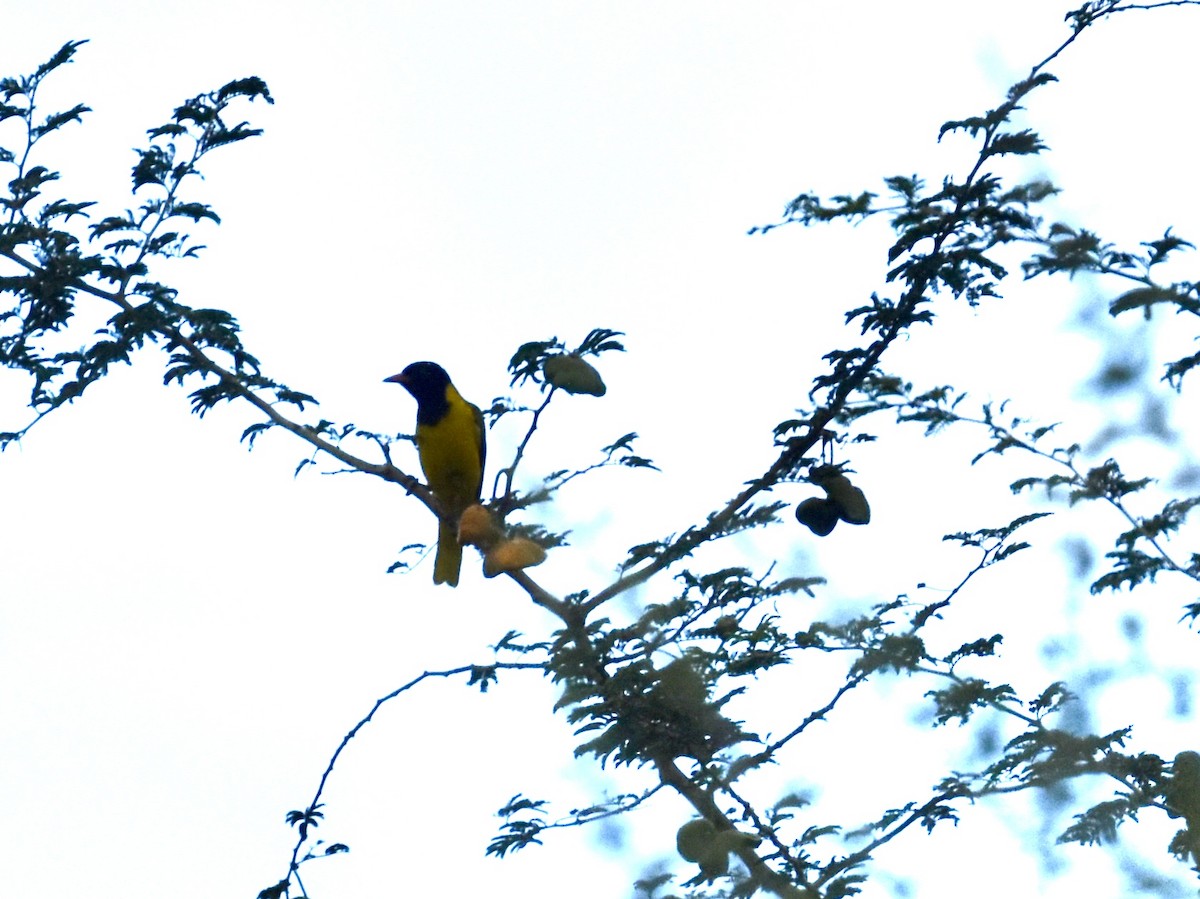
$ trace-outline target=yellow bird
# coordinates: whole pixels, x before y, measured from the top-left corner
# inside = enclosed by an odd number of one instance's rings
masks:
[[[481,410],[461,396],[442,367],[432,362],[424,361],[410,364],[399,374],[386,378],[385,382],[398,383],[405,387],[418,403],[415,437],[420,463],[429,487],[442,507],[434,572],[434,584],[448,583],[452,588],[458,584],[463,550],[457,540],[457,522],[464,509],[480,500],[486,450],[484,425]]]

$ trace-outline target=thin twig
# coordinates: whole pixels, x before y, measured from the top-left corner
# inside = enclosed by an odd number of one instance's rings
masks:
[[[320,806],[320,801],[327,783],[342,753],[362,728],[372,721],[374,716],[385,704],[430,678],[447,678],[462,674],[468,674],[482,667],[497,669],[527,669],[545,670],[545,665],[541,663],[497,662],[486,666],[466,665],[441,671],[426,671],[376,701],[369,712],[357,722],[343,738],[332,755],[320,779],[316,792],[305,813],[310,814]],[[299,854],[308,837],[308,827],[302,824],[300,828],[300,836],[293,850],[288,871],[294,874],[298,867]]]

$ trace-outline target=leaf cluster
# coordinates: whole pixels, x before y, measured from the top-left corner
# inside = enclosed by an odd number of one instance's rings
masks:
[[[163,346],[170,355],[165,382],[201,381],[191,394],[192,407],[199,415],[252,389],[267,392],[272,401],[302,407],[314,399],[263,376],[258,360],[242,346],[236,319],[225,310],[191,308],[179,302],[177,290],[149,277],[149,265],[156,259],[196,257],[203,247],[191,236],[191,225],[221,222],[215,210],[185,192],[201,175],[201,163],[210,152],[261,134],[245,122],[227,122],[231,111],[247,101],[274,102],[261,78],[244,78],[193,98],[176,108],[169,121],[148,131],[148,143],[139,150],[131,174],[132,194],[142,200],[136,208],[99,216],[82,235],[67,229],[74,218],[91,219],[94,201],[75,202],[47,195],[59,174],[32,162],[39,145],[91,111],[81,103],[67,110],[43,113],[36,99],[43,80],[71,60],[83,42],[69,42],[29,77],[0,79],[0,118],[17,122],[17,144],[0,147],[0,164],[12,169],[5,196],[0,197],[0,259],[9,263],[9,273],[0,275],[0,294],[9,300],[0,308],[0,364],[26,373],[31,379],[30,405],[38,419],[78,397],[116,364],[128,364],[134,352],[151,343]],[[113,312],[102,329],[70,348],[83,324],[76,315],[80,296],[108,303]],[[20,438],[29,428],[0,432],[0,447]]]

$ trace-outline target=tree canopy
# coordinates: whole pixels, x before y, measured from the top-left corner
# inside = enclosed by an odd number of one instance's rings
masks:
[[[618,322],[600,320],[578,335],[535,334],[511,351],[505,394],[481,405],[491,433],[482,504],[453,517],[463,543],[479,548],[488,577],[501,576],[543,613],[536,634],[501,628],[485,648],[441,635],[465,659],[446,670],[414,671],[372,706],[356,697],[351,716],[362,713],[287,819],[296,834],[291,856],[265,877],[260,899],[301,896],[311,862],[354,848],[321,828],[331,801],[326,788],[368,723],[443,678],[495,696],[527,671],[544,675],[558,697],[553,710],[574,729],[575,751],[610,787],[574,808],[514,788],[486,853],[502,858],[552,840],[559,829],[602,825],[674,800],[689,810],[661,840],[676,850],[676,862],[642,873],[634,888],[643,896],[854,896],[907,840],[934,839],[994,800],[1025,794],[1043,796],[1047,820],[1066,810],[1072,823],[1046,839],[1096,847],[1159,817],[1172,828],[1158,849],[1183,872],[1200,870],[1200,746],[1147,742],[1136,719],[1109,726],[1087,710],[1094,697],[1067,676],[1032,679],[1002,652],[1011,620],[984,610],[999,602],[992,577],[1047,541],[1046,518],[1108,536],[1104,560],[1090,576],[1090,594],[1136,593],[1151,616],[1194,638],[1200,565],[1190,514],[1199,501],[1185,448],[1146,425],[1136,434],[1165,452],[1142,457],[1111,434],[1099,441],[1065,421],[1038,421],[1003,399],[976,399],[949,368],[933,383],[913,376],[904,352],[964,307],[983,319],[1007,296],[1049,280],[1087,282],[1112,320],[1168,318],[1185,340],[1158,346],[1161,385],[1139,396],[1145,422],[1184,410],[1200,354],[1194,351],[1200,284],[1179,274],[1195,246],[1169,227],[1128,247],[1048,213],[1059,190],[1032,162],[1048,149],[1024,113],[1055,80],[1054,63],[1112,18],[1190,2],[1136,4],[1096,0],[1067,13],[1065,36],[990,108],[944,123],[936,140],[971,148],[966,164],[934,179],[906,173],[834,194],[799,192],[776,220],[750,229],[754,239],[777,240],[800,229],[864,223],[890,230],[885,272],[875,290],[844,308],[845,329],[784,419],[760,425],[765,464],[707,472],[724,497],[709,509],[567,575],[541,561],[589,549],[594,522],[555,511],[559,498],[602,472],[671,477],[638,440],[636,421],[582,461],[534,468],[532,456],[565,404],[613,401],[604,378],[628,341]],[[448,511],[417,473],[411,437],[325,418],[315,388],[288,385],[245,343],[234,309],[191,306],[169,279],[178,264],[203,255],[198,229],[222,222],[203,198],[206,167],[262,131],[251,120],[273,97],[262,78],[241,78],[182,102],[135,153],[131,208],[115,211],[59,191],[62,175],[40,160],[47,142],[75,135],[89,108],[44,109],[40,93],[83,46],[72,40],[29,75],[0,80],[0,163],[9,169],[0,230],[0,357],[29,390],[25,416],[6,410],[0,446],[12,451],[50,417],[85,401],[122,366],[148,364],[152,346],[165,353],[164,384],[182,386],[197,417],[235,404],[252,411],[241,438],[248,447],[286,433],[304,449],[295,468],[362,476],[401,488],[404,501],[446,518]],[[835,571],[819,574],[758,551],[758,541],[839,541],[862,528],[904,527],[899,515],[881,523],[868,462],[916,435],[924,447],[947,433],[979,478],[1014,502],[1013,514],[950,531],[941,541],[959,550],[948,588],[894,583],[880,557],[860,560],[874,585],[872,600],[814,614],[808,601],[839,590]],[[868,747],[852,723],[895,692],[904,708],[937,736],[969,732],[970,750],[945,736],[947,760],[929,783],[899,801],[882,788],[907,736],[890,732]],[[847,733],[844,770],[798,773],[819,732]],[[753,390],[754,353],[737,347],[723,361],[738,395]],[[636,486],[611,513],[617,533],[639,535]],[[422,579],[422,545],[405,537],[391,570]],[[1043,585],[1025,570],[1027,626],[1039,634]],[[684,380],[694,360],[675,347],[662,349],[664,379]],[[833,783],[866,814],[814,802],[816,787]],[[1151,665],[1120,677],[1178,678]],[[954,492],[947,476],[926,491],[931,498]],[[1112,364],[1098,378],[1101,388],[1121,380]],[[722,441],[719,424],[704,435],[701,449]]]

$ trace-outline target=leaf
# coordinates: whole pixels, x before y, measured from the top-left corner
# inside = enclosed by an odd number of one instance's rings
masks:
[[[1002,133],[995,135],[988,145],[984,156],[1015,155],[1030,155],[1039,153],[1047,148],[1035,132],[1027,129],[1017,132]]]
[[[81,122],[84,114],[93,110],[83,104],[79,104],[68,110],[50,115],[39,125],[34,127],[31,131],[32,140],[37,140],[71,122]]]
[[[1183,298],[1172,289],[1153,286],[1136,288],[1126,292],[1110,303],[1109,308],[1110,315],[1116,316],[1124,312],[1140,308],[1147,311],[1155,305],[1161,303],[1177,303]]]
[[[208,219],[220,224],[221,218],[206,204],[195,202],[189,203],[177,203],[172,208],[172,215],[185,217],[197,222],[203,219]]]

